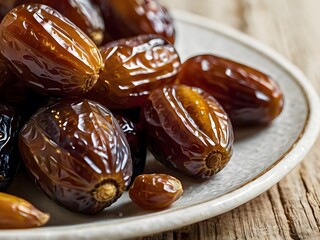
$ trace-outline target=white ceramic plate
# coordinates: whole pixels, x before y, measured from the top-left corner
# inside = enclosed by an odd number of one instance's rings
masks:
[[[99,239],[108,239],[127,238],[147,235],[180,227],[215,216],[230,210],[250,200],[270,188],[293,169],[301,161],[313,144],[319,131],[319,106],[318,97],[309,82],[298,69],[294,67],[273,51],[254,40],[229,28],[209,20],[186,13],[174,11],[178,37],[176,45],[183,61],[194,54],[209,53],[220,55],[252,66],[270,75],[278,82],[284,93],[285,105],[283,113],[268,127],[258,127],[236,132],[236,139],[234,153],[231,161],[226,168],[208,181],[195,181],[175,173],[154,162],[151,158],[146,169],[147,172],[167,172],[181,179],[184,186],[184,195],[168,209],[156,212],[149,212],[141,210],[132,203],[126,193],[113,205],[104,212],[95,216],[88,216],[72,213],[58,206],[32,185],[28,180],[21,177],[14,183],[11,192],[27,199],[34,203],[37,207],[51,214],[51,220],[48,226],[36,229],[22,230],[0,230],[0,239]]]

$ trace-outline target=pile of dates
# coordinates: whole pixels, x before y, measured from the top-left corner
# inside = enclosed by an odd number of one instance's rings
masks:
[[[169,206],[183,194],[182,183],[174,177],[166,174],[144,173],[147,149],[151,152],[156,160],[166,166],[192,178],[209,178],[224,168],[232,156],[234,139],[233,128],[258,124],[269,124],[281,113],[283,106],[283,96],[277,84],[268,76],[248,66],[210,54],[194,56],[182,63],[174,46],[175,34],[173,21],[168,11],[156,0],[1,0],[0,5],[0,74],[0,228],[22,228],[40,226],[49,221],[49,215],[40,211],[27,201],[6,193],[18,170],[27,172],[40,189],[55,202],[71,211],[90,214],[98,213],[115,202],[127,190],[132,201],[142,208],[148,210],[159,210]]]

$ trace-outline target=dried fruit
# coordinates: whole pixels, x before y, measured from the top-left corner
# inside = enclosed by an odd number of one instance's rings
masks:
[[[139,107],[144,105],[148,96],[152,90],[170,83],[174,81],[180,69],[180,59],[174,47],[165,40],[152,35],[143,35],[132,38],[119,40],[108,44],[101,48],[101,53],[104,60],[105,68],[100,74],[100,77],[92,90],[88,92],[87,97],[100,103],[112,109],[119,109]]]
[[[160,4],[158,0],[128,0],[124,1],[114,0],[95,0],[98,6],[100,6],[105,23],[105,42],[123,38],[131,37],[143,34],[155,34],[163,37],[173,44],[175,39],[175,31],[172,17],[166,8]]]
[[[260,123],[269,123],[279,115],[283,108],[283,95],[279,87],[275,81],[264,73],[252,68],[228,59],[222,58],[212,55],[199,55],[187,60],[183,65],[177,81],[179,83],[201,88],[216,98],[228,114],[231,120],[234,125],[248,125]]]
[[[29,228],[41,226],[47,223],[50,217],[49,214],[44,213],[39,210],[27,201],[18,197],[8,194],[0,192],[0,229],[8,229]]]
[[[183,85],[173,85],[154,90],[149,96],[149,100],[142,112],[142,121],[144,124],[149,148],[157,160],[167,166],[178,170],[189,176],[201,178],[207,178],[219,172],[229,161],[232,154],[234,137],[232,127],[228,116],[216,100],[210,95],[204,91],[198,88],[193,88]]]
[[[129,190],[129,196],[135,204],[146,210],[160,210],[168,207],[174,202],[182,196],[183,190],[182,185],[180,181],[174,177],[166,174],[144,174],[137,176]]]
[[[83,31],[98,45],[102,43],[104,32],[104,21],[99,7],[94,4],[93,0],[33,0],[17,0],[15,5],[27,4],[34,3],[47,5],[53,8],[67,18],[77,26]]]
[[[18,133],[20,124],[20,119],[16,111],[12,108],[3,104],[0,104],[0,191],[4,191],[9,187],[13,180],[15,176],[18,169],[20,163],[20,159],[17,155],[18,149],[16,149]]]
[[[21,80],[25,81],[32,87],[41,93],[67,97],[70,96],[83,94],[93,87],[99,75],[99,71],[103,66],[102,58],[95,44],[76,26],[55,10],[45,5],[35,4],[21,5],[15,8],[8,13],[0,24],[0,51],[7,61],[12,70]]]
[[[22,157],[27,168],[38,184],[47,195],[61,205],[72,211],[87,213],[97,213],[117,200],[129,184],[132,173],[132,163],[129,146],[124,134],[111,112],[99,104],[86,100],[62,100],[53,105],[40,109],[23,128],[20,133],[19,144]]]
[[[133,168],[133,172],[131,180],[131,182],[133,181],[135,177],[142,173],[144,169],[146,161],[147,147],[145,141],[144,135],[143,135],[142,131],[137,124],[132,121],[128,118],[123,115],[125,114],[115,114],[116,118],[125,135],[130,147],[131,156],[132,158]]]

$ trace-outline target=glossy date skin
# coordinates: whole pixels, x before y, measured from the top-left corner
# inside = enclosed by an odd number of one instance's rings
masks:
[[[135,123],[131,120],[123,115],[118,113],[119,114],[115,114],[115,116],[117,120],[125,135],[130,147],[131,157],[132,157],[133,173],[131,179],[131,183],[135,178],[135,177],[139,175],[144,171],[146,160],[147,148],[144,136],[142,130],[139,126],[139,125]]]
[[[111,109],[126,109],[144,106],[149,95],[152,90],[174,82],[181,66],[180,59],[175,49],[172,45],[162,38],[157,37],[153,35],[140,35],[140,36],[127,39],[123,39],[107,44],[100,49],[104,62],[105,68],[100,74],[98,81],[91,91],[88,92],[87,97],[100,103]]]
[[[142,174],[137,177],[134,181],[132,185],[129,190],[129,196],[132,200],[136,204],[143,209],[148,210],[160,210],[168,207],[174,202],[180,198],[183,193],[183,189],[182,185],[180,181],[174,177],[166,174]]]
[[[96,45],[100,45],[102,43],[104,32],[105,27],[104,26],[104,21],[99,7],[91,0],[31,0],[17,0],[15,3],[16,6],[23,4],[28,4],[32,3],[43,4],[52,7],[60,13],[67,18],[77,26],[84,32],[94,41]]]
[[[19,229],[37,227],[44,225],[50,219],[50,215],[42,212],[34,206],[29,202],[21,198],[8,194],[0,192],[0,229]]]
[[[156,0],[128,0],[124,1],[114,0],[95,0],[101,9],[105,24],[105,42],[109,42],[118,39],[131,37],[143,34],[155,34],[163,37],[173,44],[175,40],[175,30],[172,18],[167,9]]]
[[[55,10],[47,6],[38,4],[30,4],[28,5],[21,5],[9,12],[0,24],[0,50],[12,71],[23,81],[36,90],[43,94],[66,97],[75,96],[80,96],[92,88],[98,78],[100,70],[103,66],[101,55],[92,40],[87,36],[76,26]]]
[[[198,178],[208,178],[221,170],[229,161],[232,155],[234,138],[233,131],[229,118],[220,105],[211,95],[198,88],[192,88],[185,85],[173,85],[154,90],[150,95],[148,102],[144,108],[141,116],[147,137],[148,148],[158,161],[169,167],[177,170],[191,177]]]
[[[0,103],[0,191],[4,191],[8,189],[12,182],[15,176],[17,171],[20,164],[20,159],[17,155],[18,150],[17,149],[17,140],[20,124],[20,118],[16,110],[9,106]]]
[[[235,62],[231,60],[212,55],[200,55],[189,59],[183,63],[182,68],[177,81],[179,83],[201,88],[209,93],[216,98],[223,107],[229,116],[234,126],[257,124],[268,124],[278,116],[282,111],[284,102],[282,93],[279,87],[275,81],[267,75],[257,70],[245,65]]]
[[[26,167],[40,187],[48,196],[59,204],[72,211],[91,214],[99,212],[110,205],[118,199],[129,184],[132,173],[132,163],[129,146],[124,134],[111,112],[99,104],[86,100],[61,100],[56,104],[40,109],[23,128],[20,133],[19,144],[22,157]]]

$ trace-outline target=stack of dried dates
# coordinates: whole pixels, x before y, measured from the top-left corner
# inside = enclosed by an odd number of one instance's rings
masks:
[[[257,124],[269,124],[281,113],[283,106],[283,96],[277,84],[268,76],[248,66],[210,54],[195,56],[182,63],[174,46],[175,32],[172,18],[167,10],[156,0],[129,0],[125,1],[107,0],[1,0],[0,4],[2,21],[0,25],[0,152],[0,191],[7,191],[20,165],[24,167],[32,179],[49,197],[62,206],[72,211],[91,214],[100,212],[113,203],[128,189],[131,200],[146,210],[159,210],[167,207],[180,197],[183,191],[181,181],[166,174],[143,173],[148,148],[156,160],[168,167],[193,178],[209,178],[224,168],[231,158],[233,150],[233,127]],[[50,215],[41,212],[24,200],[6,193],[0,193],[0,228],[23,228],[44,225],[48,220]]]

